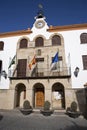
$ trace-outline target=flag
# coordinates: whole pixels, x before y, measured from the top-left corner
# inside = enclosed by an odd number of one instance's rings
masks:
[[[59,60],[58,55],[58,51],[53,58],[52,61],[50,70],[51,69],[52,70],[56,70],[57,68],[57,63]]]
[[[33,65],[36,64],[36,60],[35,55],[29,65],[29,69],[31,70]]]
[[[15,65],[15,62],[16,54],[11,61],[9,65],[8,70],[14,63]]]

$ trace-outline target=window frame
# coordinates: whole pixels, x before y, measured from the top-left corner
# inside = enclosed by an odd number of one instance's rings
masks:
[[[52,46],[60,46],[61,44],[61,37],[58,35],[54,35],[52,38]]]
[[[20,49],[24,49],[28,47],[28,40],[26,38],[22,38],[20,41],[19,47]],[[22,41],[25,40],[24,42]]]
[[[80,43],[83,44],[87,44],[87,33],[82,33],[80,36]]]
[[[41,37],[37,37],[35,40],[35,47],[43,47],[44,45],[44,39]]]
[[[0,51],[4,50],[4,42],[2,41],[0,41]]]
[[[82,55],[83,68],[83,70],[87,70],[87,55]]]

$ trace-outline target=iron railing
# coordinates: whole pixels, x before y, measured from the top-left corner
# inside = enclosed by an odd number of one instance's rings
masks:
[[[22,77],[24,78],[29,77],[55,77],[60,76],[58,77],[63,76],[71,76],[71,68],[69,67],[62,67],[56,70],[49,70],[46,68],[41,68],[30,70],[26,70],[26,72],[22,72],[24,71],[20,72],[16,70],[18,69],[14,70],[12,70],[10,69],[8,73],[8,77],[10,78],[17,77],[15,78],[19,77],[23,78]]]

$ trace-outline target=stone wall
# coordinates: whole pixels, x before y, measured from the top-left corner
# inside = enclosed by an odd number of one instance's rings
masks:
[[[13,109],[14,107],[14,90],[11,89],[7,90],[8,89],[3,89],[1,90],[0,91],[0,109]]]

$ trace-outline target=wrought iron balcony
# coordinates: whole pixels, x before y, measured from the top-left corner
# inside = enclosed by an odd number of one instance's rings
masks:
[[[56,70],[51,70],[51,71],[46,68],[41,68],[30,70],[22,71],[24,70],[20,71],[16,70],[18,69],[14,70],[9,70],[8,77],[14,79],[27,79],[32,78],[30,79],[37,78],[51,78],[60,77],[58,78],[63,77],[65,77],[66,78],[71,76],[71,68],[69,67],[62,67]]]

